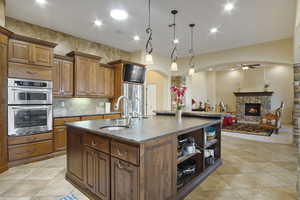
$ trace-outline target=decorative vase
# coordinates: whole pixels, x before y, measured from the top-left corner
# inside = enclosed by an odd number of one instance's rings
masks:
[[[177,120],[181,120],[182,118],[182,110],[176,110],[175,116]]]

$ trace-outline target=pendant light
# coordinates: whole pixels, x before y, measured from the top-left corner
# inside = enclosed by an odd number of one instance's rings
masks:
[[[176,62],[177,60],[177,48],[178,40],[176,38],[176,14],[179,12],[176,10],[172,10],[171,13],[173,16],[173,24],[170,24],[169,27],[172,28],[173,28],[173,39],[172,44],[173,42],[174,47],[171,54],[171,60],[172,62],[171,67],[171,71],[178,71],[178,67]]]
[[[146,33],[148,34],[148,39],[146,45],[145,51],[146,51],[145,61],[147,65],[151,65],[154,64],[152,54],[153,50],[152,41],[152,36],[151,19],[151,0],[148,0],[148,25],[146,29]]]
[[[189,63],[189,67],[190,67],[189,71],[189,75],[192,76],[195,72],[194,56],[193,40],[194,38],[193,39],[194,35],[194,30],[195,24],[190,24],[189,26],[191,30],[191,46],[189,52],[189,53],[191,57]]]

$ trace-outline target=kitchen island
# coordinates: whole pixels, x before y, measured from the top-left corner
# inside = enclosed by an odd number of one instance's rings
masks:
[[[205,119],[193,117],[184,117],[179,122],[175,117],[169,116],[155,116],[147,119],[133,119],[130,128],[121,127],[126,122],[117,119],[97,120],[67,123],[67,170],[66,179],[92,199],[111,200],[168,200],[183,199],[198,185],[203,181],[217,168],[221,165],[221,137],[220,120],[212,119]],[[211,138],[207,137],[207,130],[215,130],[215,137]],[[206,156],[210,153],[209,157]]]

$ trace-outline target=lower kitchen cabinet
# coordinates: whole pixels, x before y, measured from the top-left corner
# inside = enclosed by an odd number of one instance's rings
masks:
[[[111,200],[138,200],[139,198],[139,184],[138,167],[113,157],[111,157]]]
[[[54,151],[62,151],[66,149],[67,141],[67,130],[65,126],[61,126],[57,127],[54,127]]]
[[[110,174],[110,163],[109,156],[106,154],[93,149],[88,147],[84,147],[84,162],[83,166],[84,170],[84,183],[86,187],[87,188],[93,193],[101,199],[104,200],[109,200],[110,198],[110,180],[109,182]]]

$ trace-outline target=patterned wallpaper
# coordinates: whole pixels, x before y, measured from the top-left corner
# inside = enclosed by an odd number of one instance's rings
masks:
[[[98,43],[93,42],[63,33],[59,32],[46,28],[36,25],[30,24],[26,22],[18,20],[8,17],[6,17],[6,28],[18,34],[39,39],[45,40],[51,42],[57,43],[58,45],[54,50],[56,54],[64,55],[74,50],[79,51],[90,54],[97,55],[102,57],[101,63],[106,63],[110,61],[121,59],[130,60],[131,56],[131,53],[105,45]]]

